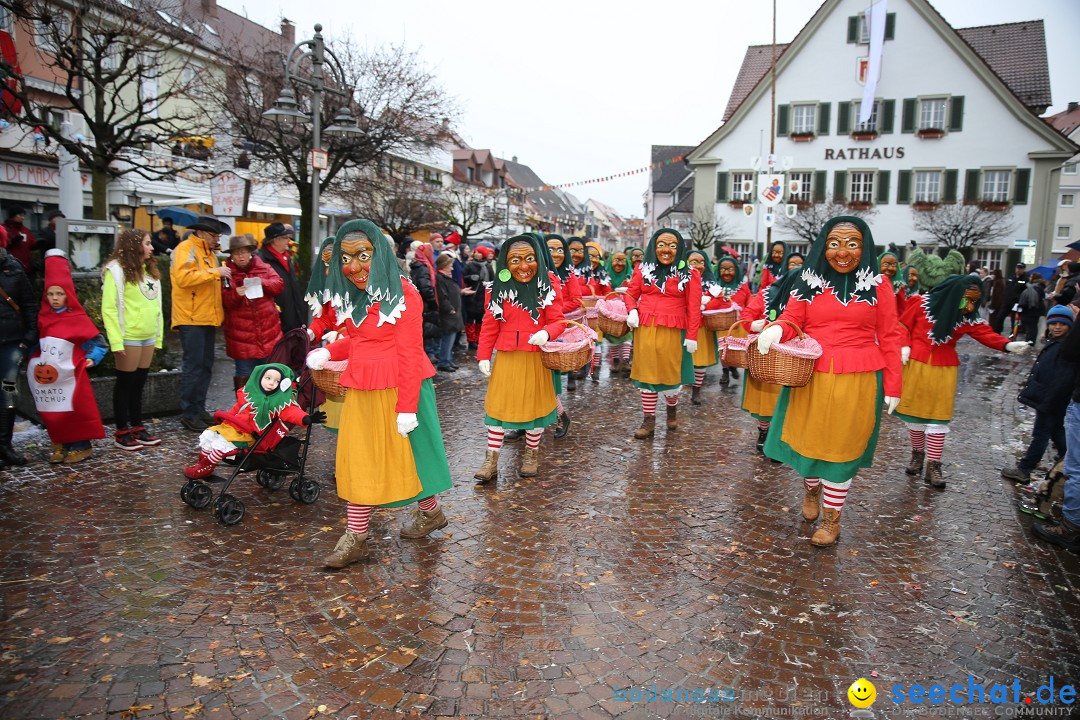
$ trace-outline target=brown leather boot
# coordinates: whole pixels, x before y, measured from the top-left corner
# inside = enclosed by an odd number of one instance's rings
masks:
[[[692,387],[691,402],[694,405],[701,405],[700,395],[701,391],[701,387],[696,385]]]
[[[538,470],[538,459],[539,449],[526,447],[522,459],[522,463],[519,471],[520,477],[536,477]]]
[[[246,383],[250,376],[233,376],[234,391],[238,390],[244,387]]]
[[[486,450],[484,463],[474,476],[479,481],[477,484],[483,485],[497,478],[497,466],[499,455],[499,451]]]
[[[634,439],[646,439],[654,436],[655,432],[656,419],[655,415],[644,415],[642,425],[633,435]]]
[[[51,443],[51,454],[49,458],[49,463],[56,464],[63,463],[66,456],[66,451],[61,443]]]
[[[944,489],[946,486],[946,482],[943,476],[940,461],[931,460],[926,463],[926,468],[924,477],[924,481],[932,487],[936,489]]]
[[[822,523],[811,539],[811,543],[816,546],[822,547],[831,545],[836,542],[840,532],[840,520],[841,512],[829,507],[825,507],[821,509],[822,517]]]
[[[340,569],[360,560],[366,559],[370,554],[367,543],[368,533],[361,534],[348,530],[339,539],[334,549],[323,561],[324,567]]]
[[[925,450],[913,450],[909,464],[905,470],[906,475],[917,477],[922,474],[925,457]]]
[[[677,406],[667,406],[666,411],[667,415],[666,426],[669,431],[675,431],[678,429],[677,414]]]
[[[410,524],[401,529],[400,534],[401,538],[416,539],[424,537],[436,530],[444,528],[448,525],[448,521],[443,512],[442,505],[429,512],[416,507]]]
[[[815,521],[819,516],[821,507],[821,502],[823,491],[823,487],[820,481],[818,485],[811,489],[804,481],[804,497],[802,507],[802,512],[804,519],[811,522]]]

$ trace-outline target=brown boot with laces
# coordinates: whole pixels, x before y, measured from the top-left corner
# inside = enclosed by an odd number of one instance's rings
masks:
[[[905,473],[910,476],[918,477],[923,471],[923,466],[925,458],[925,451],[921,450],[913,450],[909,464],[905,470]]]
[[[400,534],[401,538],[416,539],[424,537],[436,530],[446,527],[449,523],[440,504],[433,511],[423,511],[417,506],[414,511],[411,523],[401,529]]]
[[[478,481],[477,485],[483,485],[497,478],[497,467],[499,455],[499,451],[487,450],[485,456],[484,462],[480,469],[473,475]]]
[[[519,471],[520,477],[535,477],[538,472],[538,460],[539,448],[526,448],[523,454],[522,463]]]
[[[840,531],[840,520],[841,512],[832,508],[825,507],[821,510],[822,516],[822,522],[818,529],[813,535],[811,539],[811,543],[816,546],[822,547],[832,545],[837,541]]]
[[[941,461],[931,460],[926,463],[926,469],[924,477],[924,481],[932,487],[936,489],[944,489],[947,485],[942,473]]]
[[[677,414],[677,406],[667,406],[666,411],[667,415],[666,426],[669,431],[675,431],[678,429]]]
[[[805,520],[812,522],[816,520],[819,516],[821,508],[821,502],[823,491],[823,485],[819,482],[816,487],[810,488],[804,481],[804,497],[802,507],[802,513]]]
[[[369,551],[367,543],[368,533],[360,534],[347,529],[337,543],[332,553],[323,560],[323,566],[330,568],[340,569],[360,560],[366,559],[369,555]]]
[[[656,419],[655,415],[644,415],[642,425],[633,435],[633,439],[646,439],[654,436],[655,432]]]

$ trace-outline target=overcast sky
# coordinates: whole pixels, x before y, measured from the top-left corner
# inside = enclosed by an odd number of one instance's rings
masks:
[[[556,184],[613,174],[649,164],[651,144],[698,144],[718,127],[747,45],[771,41],[771,3],[758,1],[683,0],[674,4],[655,3],[646,12],[624,2],[589,0],[553,0],[532,4],[471,0],[438,3],[418,0],[343,3],[338,0],[219,0],[220,5],[275,29],[283,15],[297,24],[297,40],[310,38],[314,23],[322,23],[328,38],[351,38],[362,45],[401,44],[418,51],[462,110],[456,129],[469,144],[530,165],[545,182]],[[1041,18],[1045,20],[1054,105],[1049,113],[1064,109],[1069,100],[1080,100],[1080,80],[1075,53],[1080,24],[1080,3],[1073,0],[934,0],[933,5],[955,28]],[[569,190],[583,201],[592,196],[626,215],[641,216],[647,176],[643,174]],[[789,42],[821,4],[815,0],[777,0],[777,41]]]

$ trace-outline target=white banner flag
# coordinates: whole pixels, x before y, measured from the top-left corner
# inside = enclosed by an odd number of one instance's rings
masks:
[[[880,73],[887,13],[886,8],[887,0],[879,0],[868,9],[866,16],[869,27],[869,47],[867,75],[860,107],[858,122],[862,124],[866,123],[870,120],[874,106],[876,91],[876,86]]]

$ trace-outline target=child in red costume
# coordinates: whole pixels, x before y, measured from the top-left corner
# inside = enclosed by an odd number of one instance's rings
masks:
[[[27,377],[38,411],[49,433],[52,444],[51,463],[77,463],[92,454],[91,440],[105,437],[104,428],[87,371],[100,362],[107,352],[107,344],[77,298],[68,261],[63,250],[47,251],[45,261],[45,295],[42,300],[38,321],[40,337],[39,344],[28,364]]]

